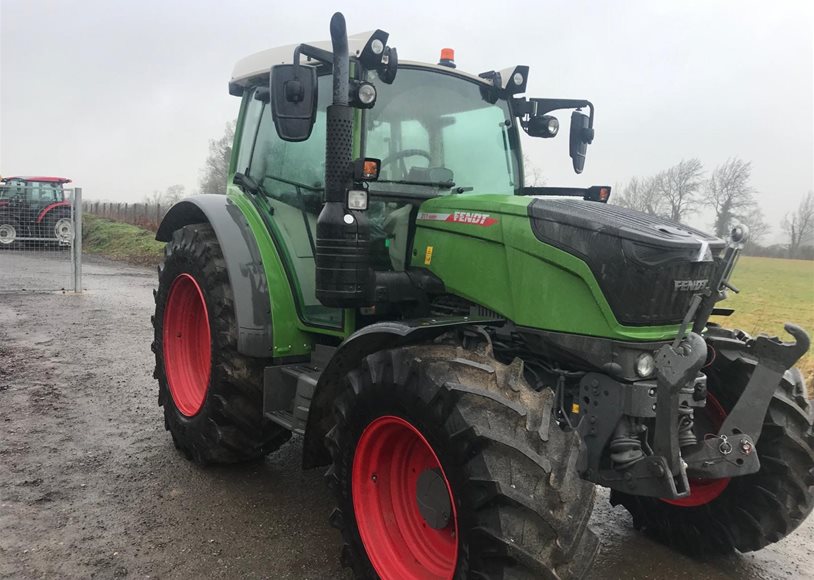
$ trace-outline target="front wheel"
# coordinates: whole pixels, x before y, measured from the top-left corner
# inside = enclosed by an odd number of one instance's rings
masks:
[[[165,250],[165,260],[159,271],[159,286],[155,295],[156,307],[153,323],[155,331],[153,349],[156,359],[155,376],[159,384],[159,404],[164,407],[165,426],[170,432],[176,447],[197,463],[230,463],[258,458],[274,450],[291,437],[288,431],[262,418],[263,360],[242,356],[237,350],[233,296],[220,246],[213,230],[208,224],[193,224],[175,231]]]
[[[20,230],[17,221],[4,216],[0,216],[0,249],[7,248],[14,248],[19,243],[18,240]]]
[[[593,506],[594,486],[580,479],[575,468],[580,445],[576,433],[564,433],[552,418],[553,392],[533,392],[516,368],[504,366],[490,357],[454,346],[436,344],[385,351],[368,356],[361,367],[348,374],[343,394],[335,402],[335,427],[328,433],[326,442],[334,460],[326,476],[339,504],[330,521],[343,531],[345,564],[352,567],[357,577],[408,580],[482,578],[581,578],[590,567],[598,547],[597,539],[587,526]]]
[[[814,506],[814,438],[811,406],[806,399],[804,382],[799,371],[795,369],[786,372],[772,399],[765,417],[761,435],[755,445],[762,465],[757,473],[729,479],[691,481],[691,494],[686,498],[671,500],[635,496],[615,491],[611,495],[612,505],[622,504],[631,514],[635,528],[644,530],[657,539],[692,555],[723,554],[736,550],[743,552],[758,550],[789,535],[803,522]],[[709,394],[706,409],[696,410],[697,418],[707,426],[706,432],[716,432],[729,410],[733,408],[751,375],[754,363],[741,359],[718,362],[709,370]]]

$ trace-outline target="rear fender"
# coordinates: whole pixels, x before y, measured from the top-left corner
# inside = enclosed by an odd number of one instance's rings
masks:
[[[469,316],[444,319],[422,319],[410,321],[383,322],[364,327],[347,338],[338,348],[320,376],[310,407],[303,446],[303,469],[327,465],[330,461],[330,455],[324,444],[324,437],[333,426],[332,403],[342,390],[342,380],[347,373],[358,367],[366,356],[375,352],[430,341],[451,329],[481,324],[499,324],[503,322],[492,318],[478,318]]]
[[[60,202],[56,202],[47,206],[40,211],[35,223],[40,224],[48,217],[52,215],[65,216],[70,216],[71,210],[71,202],[67,201],[62,201]]]
[[[269,358],[273,355],[272,322],[267,284],[261,257],[255,239],[241,210],[225,195],[204,194],[187,198],[173,206],[164,218],[156,234],[156,240],[170,242],[174,231],[187,225],[199,223],[208,223],[213,227],[226,263],[227,271],[234,298],[235,317],[238,329],[238,352],[247,356],[262,358]]]

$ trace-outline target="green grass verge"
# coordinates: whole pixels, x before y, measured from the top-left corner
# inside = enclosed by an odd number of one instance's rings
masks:
[[[791,340],[782,327],[785,322],[793,322],[814,336],[814,261],[795,260],[755,257],[740,257],[731,281],[740,290],[739,294],[730,293],[729,298],[719,306],[734,308],[736,312],[730,317],[716,317],[715,321],[725,327],[741,329],[753,335],[762,332],[772,336],[779,336],[786,340]],[[810,393],[814,395],[814,355],[810,351],[798,364],[806,377]]]
[[[94,254],[134,264],[145,265],[156,265],[162,260],[164,243],[155,240],[155,233],[133,225],[112,221],[85,213],[83,217],[83,253]]]

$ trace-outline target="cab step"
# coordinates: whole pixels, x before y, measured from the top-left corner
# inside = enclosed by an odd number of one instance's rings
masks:
[[[304,434],[311,402],[321,373],[333,355],[335,348],[321,345],[316,345],[309,362],[269,366],[264,369],[263,408],[265,418],[276,423],[297,434]]]

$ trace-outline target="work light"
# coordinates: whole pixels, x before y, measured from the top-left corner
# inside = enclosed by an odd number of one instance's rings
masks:
[[[655,370],[655,361],[653,356],[648,353],[643,353],[638,357],[636,365],[636,371],[639,376],[643,378],[647,378],[653,374]]]

